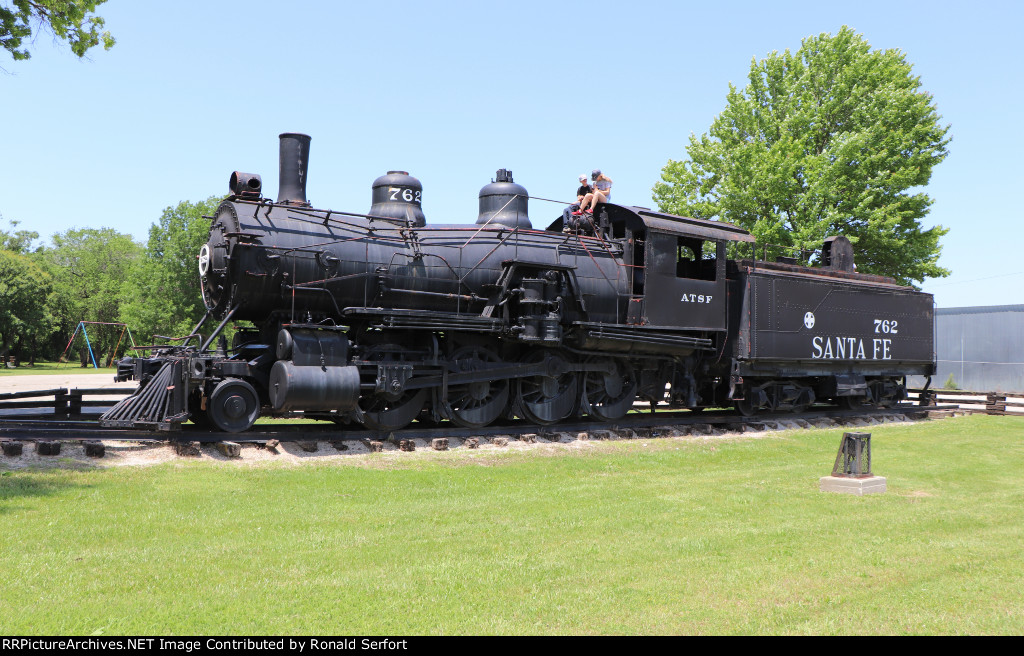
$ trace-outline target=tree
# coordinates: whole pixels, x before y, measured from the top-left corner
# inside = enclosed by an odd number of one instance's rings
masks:
[[[28,256],[8,250],[0,250],[0,359],[13,350],[16,354],[27,349],[30,361],[34,362],[37,340],[47,335],[52,327],[52,319],[45,301],[50,292],[51,277]]]
[[[119,320],[123,289],[133,262],[141,255],[141,246],[133,241],[130,235],[122,234],[111,228],[75,229],[53,235],[53,248],[43,251],[54,282],[54,292],[51,303],[61,334],[70,335],[79,321],[115,322]],[[89,332],[95,354],[114,349],[118,336],[114,330]]]
[[[175,207],[167,207],[157,222],[151,226],[149,239],[144,255],[135,263],[123,295],[125,300],[120,319],[136,329],[140,338],[148,340],[152,335],[177,336],[187,335],[205,313],[200,286],[197,257],[200,249],[209,237],[210,223],[203,215],[213,215],[220,202],[220,197],[213,196],[197,202],[182,201]]]
[[[16,230],[9,232],[0,229],[0,250],[12,251],[18,253],[27,253],[33,251],[33,242],[39,238],[38,232],[25,230]],[[20,222],[12,219],[9,223],[12,229],[16,228]]]
[[[74,54],[81,59],[89,49],[102,43],[105,50],[109,50],[116,42],[109,31],[100,31],[105,25],[104,19],[94,14],[96,7],[107,0],[3,0],[0,10],[0,46],[9,51],[15,61],[31,58],[28,49],[20,49],[24,40],[32,37],[34,21],[37,32],[48,29],[56,37],[67,42]]]
[[[899,50],[873,50],[863,37],[845,26],[834,36],[825,33],[804,39],[798,52],[773,53],[760,61],[752,60],[748,86],[741,92],[730,83],[726,108],[699,139],[691,133],[687,161],[669,161],[653,191],[654,200],[663,211],[731,222],[750,230],[760,242],[814,251],[828,235],[845,234],[856,246],[858,271],[891,276],[905,284],[950,274],[936,263],[941,250],[938,239],[949,231],[940,225],[924,231],[920,223],[933,201],[917,188],[928,184],[933,167],[946,158],[949,126],[941,127],[935,105]]]

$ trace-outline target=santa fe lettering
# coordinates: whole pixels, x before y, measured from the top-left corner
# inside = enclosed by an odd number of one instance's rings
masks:
[[[877,359],[887,360],[892,359],[891,348],[891,339],[885,338],[876,338],[872,340],[872,346],[871,357],[866,356],[863,339],[852,337],[831,337],[815,336],[812,340],[812,359]]]
[[[703,303],[711,304],[713,296],[711,295],[683,294],[680,302]]]

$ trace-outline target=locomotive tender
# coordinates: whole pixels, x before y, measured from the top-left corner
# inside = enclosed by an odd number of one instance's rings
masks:
[[[230,195],[219,205],[198,260],[207,315],[182,345],[157,348],[149,358],[127,358],[120,363],[118,378],[140,380],[139,389],[100,418],[105,426],[175,429],[187,420],[232,432],[246,431],[260,415],[302,412],[308,416],[390,432],[420,418],[478,428],[512,416],[547,425],[578,415],[606,422],[622,418],[639,398],[665,407],[695,409],[733,404],[743,413],[805,409],[817,401],[889,406],[906,397],[905,376],[934,373],[932,297],[882,277],[855,273],[851,243],[842,236],[826,239],[818,267],[756,260],[752,235],[730,224],[669,215],[638,207],[600,204],[588,230],[564,230],[561,217],[542,231],[531,226],[527,192],[503,169],[480,193],[480,214],[475,225],[428,225],[422,210],[421,183],[404,172],[393,171],[374,182],[372,206],[367,214],[314,209],[305,196],[310,137],[286,132],[280,136],[280,190],[276,202],[262,196],[261,177],[236,171],[230,178]],[[231,320],[251,320],[258,328],[238,330],[229,349],[220,333]],[[221,322],[204,340],[197,333],[210,319]],[[750,259],[727,259],[730,246]]]

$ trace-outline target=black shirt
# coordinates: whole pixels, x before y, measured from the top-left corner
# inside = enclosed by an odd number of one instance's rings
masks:
[[[588,185],[584,184],[579,187],[577,191],[577,195],[578,197],[586,195],[593,192],[593,188]]]

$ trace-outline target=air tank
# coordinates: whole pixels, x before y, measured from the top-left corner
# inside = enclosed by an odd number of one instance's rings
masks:
[[[522,186],[514,183],[511,171],[504,169],[499,169],[494,180],[479,191],[479,215],[476,223],[492,225],[496,224],[514,228],[531,229],[532,225],[528,216],[528,191]]]
[[[370,216],[397,220],[403,222],[409,221],[415,227],[421,227],[426,224],[425,217],[421,206],[422,186],[419,180],[411,176],[405,171],[388,171],[386,175],[377,178],[372,184],[372,205],[368,213]]]

